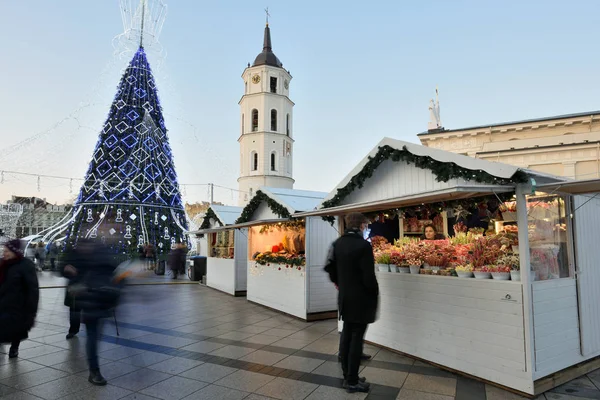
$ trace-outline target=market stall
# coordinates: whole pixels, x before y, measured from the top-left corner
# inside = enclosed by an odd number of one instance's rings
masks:
[[[390,236],[391,229],[380,230],[383,234],[370,237],[374,249],[380,292],[380,318],[367,330],[367,341],[527,394],[538,394],[588,371],[580,363],[600,357],[600,270],[596,265],[600,255],[594,232],[600,225],[600,195],[586,193],[600,190],[600,183],[594,182],[582,186],[571,181],[503,164],[488,162],[391,139],[384,139],[325,199],[316,211],[294,214],[298,218],[321,217],[329,219],[360,211],[371,219],[370,232],[377,231],[378,225],[395,226],[400,233],[407,219],[446,213],[447,237],[426,239],[424,230],[422,238]]]
[[[337,236],[337,231],[332,225],[318,217],[294,219],[290,216],[297,212],[312,210],[322,201],[326,193],[298,190],[263,187],[258,191],[245,208],[233,227],[248,229],[248,269],[247,300],[307,320],[336,317],[337,313],[337,294],[335,288],[331,286],[327,275],[323,270],[329,246]]]
[[[199,235],[203,235],[206,239],[207,268],[206,275],[206,285],[213,288],[235,296],[242,296],[246,294],[247,272],[247,229],[235,229],[229,228],[241,214],[243,208],[218,205],[212,205],[207,211],[199,230],[189,233]]]

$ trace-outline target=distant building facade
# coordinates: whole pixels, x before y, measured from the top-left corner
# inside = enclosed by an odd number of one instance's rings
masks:
[[[587,179],[600,178],[600,111],[548,117],[520,121],[483,125],[460,129],[432,129],[418,135],[422,144],[426,146],[482,159],[510,164],[546,173],[577,179]]]
[[[9,203],[21,204],[23,208],[23,212],[18,220],[16,228],[16,236],[20,238],[41,233],[51,227],[57,224],[66,217],[73,205],[55,205],[48,203],[45,198],[13,196]]]

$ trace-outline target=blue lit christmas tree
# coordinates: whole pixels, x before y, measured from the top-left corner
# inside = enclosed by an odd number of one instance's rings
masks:
[[[170,146],[154,79],[143,46],[141,45],[123,74],[105,124],[101,132],[82,186],[74,207],[66,241],[66,251],[70,250],[81,238],[97,238],[112,244],[115,253],[133,255],[139,246],[149,243],[155,247],[158,254],[168,253],[175,243],[186,243],[187,221],[182,203]]]

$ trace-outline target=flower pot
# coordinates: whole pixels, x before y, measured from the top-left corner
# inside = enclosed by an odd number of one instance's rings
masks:
[[[490,272],[474,271],[473,272],[473,273],[476,279],[491,279],[491,277],[492,277]]]
[[[458,277],[463,278],[472,278],[473,276],[473,272],[471,271],[456,271]]]
[[[401,273],[410,273],[410,267],[398,267],[398,272]]]
[[[390,268],[390,272],[398,272],[398,266],[394,265],[390,265],[389,268]]]
[[[509,280],[511,276],[510,272],[492,272],[491,274],[493,279],[498,280]]]
[[[511,278],[511,280],[516,281],[520,281],[521,279],[520,275],[520,271],[518,270],[511,270],[510,274]]]
[[[516,221],[517,217],[517,213],[515,212],[508,211],[506,212],[502,212],[502,217],[504,221]]]
[[[383,272],[389,272],[389,265],[385,264],[376,264],[378,271]]]
[[[428,266],[424,268],[427,269],[434,271],[438,271],[442,268],[438,266]]]
[[[420,270],[420,266],[410,266],[409,269],[411,274],[419,274]]]

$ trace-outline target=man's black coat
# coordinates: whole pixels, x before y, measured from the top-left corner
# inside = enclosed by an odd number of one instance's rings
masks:
[[[329,274],[331,281],[337,285],[339,290],[338,303],[340,318],[346,322],[366,324],[375,322],[378,303],[379,290],[374,268],[374,259],[371,244],[364,240],[361,232],[357,230],[347,232],[333,243],[330,249],[328,259],[324,270]]]

